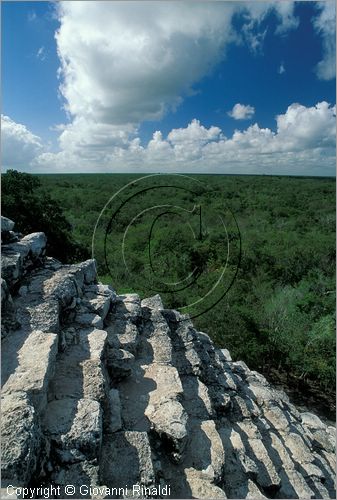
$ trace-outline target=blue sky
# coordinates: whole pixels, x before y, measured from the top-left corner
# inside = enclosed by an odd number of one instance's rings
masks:
[[[69,172],[160,171],[313,175],[334,175],[335,155],[335,2],[200,2],[196,5],[180,2],[89,2],[62,2],[57,6],[47,2],[2,2],[2,154],[4,167],[35,172]]]

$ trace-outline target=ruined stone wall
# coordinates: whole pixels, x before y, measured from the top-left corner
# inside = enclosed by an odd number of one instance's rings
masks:
[[[217,349],[206,333],[197,331],[189,319],[176,311],[164,309],[159,295],[141,301],[137,294],[117,295],[111,287],[97,282],[95,264],[92,259],[76,265],[65,265],[45,256],[46,237],[42,232],[23,237],[13,232],[14,222],[2,219],[2,488],[12,485],[34,488],[54,485],[53,498],[121,498],[131,496],[165,498],[335,498],[335,428],[327,426],[314,414],[300,412],[290,403],[286,394],[274,389],[262,375],[249,369],[243,362],[234,362],[226,349]],[[74,485],[74,494],[65,491],[65,485]]]

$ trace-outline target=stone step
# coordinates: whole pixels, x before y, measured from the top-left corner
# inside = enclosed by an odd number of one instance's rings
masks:
[[[2,488],[11,484],[16,486],[28,484],[32,474],[35,470],[37,466],[37,459],[40,450],[42,438],[39,421],[35,410],[26,393],[27,392],[3,393],[1,405],[1,448],[2,452],[1,461],[1,474]]]
[[[183,389],[177,369],[173,366],[154,363],[148,366],[144,366],[144,375],[146,379],[152,380],[155,385],[155,389],[150,392],[148,405],[145,410],[145,414],[149,420],[152,428],[160,440],[166,441],[168,445],[168,452],[173,460],[179,462],[182,458],[187,440],[187,428],[186,428],[188,417],[182,405],[179,400],[183,393]]]
[[[211,499],[226,499],[227,497],[225,492],[218,486],[214,484],[212,475],[207,472],[194,469],[195,468],[186,468],[185,471],[186,481],[189,487],[190,491],[189,498]]]
[[[58,344],[56,334],[34,330],[27,335],[27,330],[17,330],[3,340],[2,347],[2,367],[3,383],[2,394],[4,402],[2,406],[2,447],[3,451],[2,470],[2,478],[18,486],[28,483],[38,464],[38,458],[42,447],[43,439],[40,428],[40,414],[45,410],[47,403],[47,395],[48,385],[54,370]]]
[[[50,477],[56,477],[55,482],[59,481],[63,477],[71,477],[81,467],[85,467],[85,463],[93,462],[95,472],[98,465],[97,461],[100,454],[104,424],[110,425],[109,416],[103,414],[103,410],[109,411],[107,382],[105,378],[103,361],[107,334],[105,330],[91,329],[79,329],[71,328],[74,330],[73,341],[66,345],[64,352],[58,354],[55,369],[55,374],[49,386],[48,404],[44,413],[42,426],[44,434],[51,444],[51,453],[52,469]],[[98,468],[94,475],[98,474]],[[95,480],[92,484],[98,484]],[[82,483],[88,486],[88,482]]]
[[[96,459],[99,455],[102,439],[102,410],[100,405],[97,401],[86,398],[79,399],[65,398],[63,399],[50,401],[46,409],[42,426],[44,434],[52,441],[53,452],[58,464],[62,465],[87,459],[91,460]]]
[[[186,440],[186,428],[187,416],[179,400],[182,393],[182,388],[177,369],[171,365],[172,359],[172,347],[170,337],[170,330],[165,319],[160,312],[162,305],[155,301],[151,302],[152,307],[147,303],[141,307],[138,295],[123,296],[122,301],[116,301],[114,313],[110,318],[109,335],[109,341],[114,350],[111,354],[111,366],[118,355],[116,349],[121,348],[133,353],[136,357],[131,376],[119,382],[118,387],[122,409],[122,419],[124,428],[136,431],[148,431],[153,430],[159,440],[165,439],[171,447],[170,453],[173,459],[180,460]],[[136,324],[139,320],[140,313],[144,316],[140,335]]]
[[[35,262],[44,255],[47,240],[44,233],[39,232],[37,233],[33,233],[24,237],[20,241],[2,245],[2,254],[1,258],[2,270],[2,276],[8,283],[10,287],[18,283],[25,273],[32,265]]]
[[[73,322],[78,324],[83,327],[87,327],[91,326],[99,329],[103,328],[106,319],[110,311],[116,296],[115,292],[107,285],[95,284],[84,285],[83,290],[83,297],[79,305],[74,306],[76,309],[73,318]]]
[[[78,325],[83,328],[88,327],[93,327],[98,329],[102,329],[103,327],[103,321],[101,317],[97,314],[89,312],[86,308],[81,308],[81,310],[77,312],[74,318],[74,322]]]
[[[138,294],[125,294],[117,296],[114,310],[114,314],[117,319],[121,317],[125,319],[129,319],[133,323],[137,324],[141,318],[141,303],[140,298]]]
[[[183,394],[182,403],[189,416],[203,420],[211,419],[214,413],[208,388],[199,378],[193,375],[185,375],[181,376],[181,380],[183,388]]]
[[[138,329],[136,325],[128,318],[121,317],[119,316],[112,321],[110,318],[109,322],[109,326],[105,327],[108,333],[110,347],[126,350],[133,354],[136,354],[138,347],[140,342]]]
[[[254,480],[256,478],[257,470],[256,463],[246,454],[245,447],[239,432],[235,431],[228,422],[228,425],[218,428],[218,433],[222,441],[223,447],[225,451],[225,458],[223,472],[223,480],[219,483],[229,498],[267,498],[256,484]]]
[[[19,329],[9,332],[8,336],[2,341],[2,378],[3,386],[2,390],[5,401],[11,401],[11,407],[3,407],[3,422],[11,417],[6,414],[15,404],[22,409],[23,401],[27,418],[27,430],[24,434],[20,427],[24,424],[18,420],[11,423],[12,433],[23,436],[18,440],[16,453],[25,455],[30,447],[38,455],[35,445],[36,441],[41,440],[40,431],[35,430],[40,426],[39,419],[40,414],[45,409],[47,402],[47,391],[49,382],[53,374],[58,347],[58,340],[57,336],[59,317],[59,309],[57,300],[53,297],[45,299],[43,286],[53,275],[53,270],[40,270],[33,273],[31,279],[27,281],[27,289],[32,292],[24,297],[20,296],[14,299],[17,317],[21,325]],[[17,485],[27,482],[36,469],[32,463],[27,469],[27,476],[23,474]],[[6,444],[6,440],[12,440],[14,436],[4,435],[4,446],[11,447],[11,442]],[[7,470],[15,469],[15,463],[10,464],[10,460],[15,460],[14,456],[10,455]],[[34,423],[30,423],[29,414],[34,414]]]
[[[13,338],[4,340],[2,347],[2,358],[5,378],[8,373],[12,372],[8,377],[2,388],[3,395],[26,392],[37,411],[40,412],[46,407],[48,385],[54,372],[55,365],[58,346],[56,334],[43,332],[36,330],[32,331],[17,352],[15,352],[17,345],[24,337],[21,331],[14,332]]]
[[[105,497],[105,492],[104,487],[100,486],[99,475],[99,467],[96,460],[85,460],[67,464],[66,467],[59,468],[53,471],[51,475],[50,488],[53,492],[53,498],[65,499],[72,498],[77,499],[81,498],[94,499],[100,500]]]
[[[220,436],[216,428],[216,423],[212,420],[202,420],[190,418],[188,427],[189,437],[188,443],[186,449],[185,457],[182,464],[185,468],[193,468],[203,473],[207,477],[207,481],[217,485],[223,478],[223,472],[225,460],[225,450]]]
[[[111,381],[118,382],[122,380],[131,376],[135,363],[135,356],[128,351],[121,349],[108,346],[106,350],[106,365]]]
[[[47,403],[50,396],[49,387],[52,382],[55,370],[62,365],[57,364],[58,349],[63,346],[60,322],[64,320],[67,314],[67,308],[83,296],[83,287],[95,280],[94,261],[88,261],[80,265],[60,267],[54,262],[42,269],[37,269],[25,278],[18,295],[13,300],[17,318],[21,327],[8,333],[2,343],[2,391],[5,401],[11,403],[3,408],[3,423],[10,421],[10,426],[15,436],[20,436],[15,447],[13,445],[13,436],[4,433],[4,446],[8,449],[13,447],[14,453],[7,453],[7,463],[4,467],[4,475],[16,482],[16,464],[26,453],[29,458],[31,449],[35,462],[30,461],[22,475],[17,474],[17,485],[27,484],[35,471],[38,459],[48,454],[45,444],[45,439],[41,431],[41,415],[51,409]],[[101,361],[107,332],[92,330],[85,335],[85,356],[82,352],[82,378],[77,378],[77,373],[73,372],[70,381],[60,369],[60,379],[64,376],[63,385],[69,393],[75,381],[82,381],[82,394],[78,394],[78,401],[91,401],[90,398],[104,399]],[[39,234],[23,240],[30,248],[30,255],[36,256],[39,251],[39,244],[44,241]],[[75,418],[75,430],[80,435],[87,422],[80,414],[86,415],[85,405],[79,403],[81,411],[78,411],[78,424]],[[23,420],[13,420],[12,416],[6,413],[13,411],[14,406],[18,408],[18,414]],[[91,406],[96,405],[101,413],[99,402],[94,400]],[[71,440],[71,434],[64,439]]]
[[[91,329],[83,329],[78,330],[74,329],[73,335],[70,345],[66,346],[64,351],[58,354],[55,370],[55,374],[49,386],[49,400],[67,398],[90,398],[99,401],[103,401],[106,395],[103,368],[103,359],[107,334],[105,330]]]
[[[159,474],[162,478],[162,482],[170,488],[170,493],[168,498],[172,498],[176,499],[181,498],[203,498],[207,499],[212,498],[227,498],[225,491],[214,483],[213,473],[206,470],[199,470],[191,466],[186,466],[181,463],[178,464],[169,459],[166,454],[160,453]]]
[[[146,338],[149,346],[152,352],[152,362],[162,364],[172,364],[173,360],[172,355],[172,343],[170,337],[170,329],[160,310],[156,308],[152,309],[142,307],[144,322],[142,333]]]
[[[100,463],[101,463],[100,475],[101,483],[110,488],[125,488],[129,491],[127,495],[125,490],[119,494],[117,492],[110,498],[116,498],[131,497],[133,485],[136,485],[149,487],[155,484],[155,473],[150,443],[147,432],[129,431],[120,431],[104,438]]]
[[[139,360],[137,360],[133,367],[131,376],[119,382],[118,387],[122,411],[122,416],[123,428],[132,431],[150,431],[151,427],[149,419],[146,414],[145,411],[149,404],[150,397],[150,393],[156,389],[158,383],[145,374],[145,368],[139,364]]]
[[[143,311],[145,309],[154,310],[163,310],[164,308],[162,301],[162,300],[159,294],[154,295],[154,296],[146,298],[141,301],[141,305]]]
[[[223,372],[215,367],[209,352],[214,350],[214,345],[209,341],[209,337],[195,330],[190,320],[186,315],[182,315],[176,311],[164,310],[162,314],[165,318],[170,328],[170,334],[173,350],[173,363],[177,368],[181,376],[186,375],[196,375],[208,385],[217,384],[221,382],[220,378],[222,378],[222,383],[225,387],[226,383]]]

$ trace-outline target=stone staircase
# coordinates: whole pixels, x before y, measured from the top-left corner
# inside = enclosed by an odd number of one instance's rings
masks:
[[[335,427],[327,426],[314,414],[298,412],[283,392],[275,390],[262,375],[250,370],[243,362],[233,362],[228,351],[217,349],[205,333],[196,331],[188,317],[164,308],[159,295],[141,301],[137,294],[117,295],[111,287],[97,283],[94,260],[75,265],[64,265],[44,255],[45,241],[41,233],[17,240],[11,224],[3,224],[13,234],[4,234],[2,304],[4,322],[2,332],[2,486],[59,487],[52,498],[335,498]],[[69,484],[75,486],[72,495],[64,489]]]

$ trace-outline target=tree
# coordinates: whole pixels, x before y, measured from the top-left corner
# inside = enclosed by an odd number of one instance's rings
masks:
[[[47,254],[67,263],[74,262],[88,258],[89,254],[85,247],[76,242],[71,234],[72,228],[64,214],[61,205],[46,192],[41,187],[41,183],[38,177],[29,174],[18,172],[14,170],[8,170],[2,177],[2,214],[14,221],[16,230],[25,234],[38,231],[44,231],[47,237]]]

